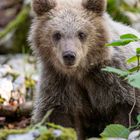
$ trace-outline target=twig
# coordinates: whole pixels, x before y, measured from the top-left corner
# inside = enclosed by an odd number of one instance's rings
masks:
[[[136,91],[137,90],[133,89],[134,93],[134,101],[133,105],[129,114],[129,128],[133,127],[132,126],[132,121],[131,123],[132,119],[132,114],[134,109],[136,105]]]
[[[129,114],[129,128],[133,127],[132,126],[131,120],[132,118],[132,114],[134,109],[136,105],[136,90],[137,89],[133,88],[134,94],[134,102],[131,110]],[[138,69],[137,72],[139,72],[140,70],[140,55],[138,54],[137,53],[137,57],[138,61],[137,59],[137,65]]]

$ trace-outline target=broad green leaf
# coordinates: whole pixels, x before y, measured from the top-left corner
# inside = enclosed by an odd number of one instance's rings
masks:
[[[131,75],[128,75],[127,80],[128,78],[128,83],[132,86],[136,88],[140,88],[140,72],[138,72]]]
[[[121,39],[132,39],[136,40],[139,39],[136,35],[132,34],[123,34],[125,35],[121,35],[120,38]]]
[[[107,67],[102,69],[104,71],[105,71],[117,74],[123,77],[128,75],[130,73],[128,71],[124,71],[116,68],[111,67]]]
[[[137,117],[138,124],[140,124],[140,113]]]
[[[140,55],[140,48],[137,48],[136,51],[137,55]]]
[[[124,46],[132,42],[134,42],[134,40],[132,39],[124,39],[122,40],[118,40],[106,45],[106,46],[110,47],[108,46]]]
[[[140,66],[138,66],[133,68],[127,71],[131,72],[129,73],[138,72],[136,71],[140,70]]]
[[[137,61],[138,59],[138,57],[136,56],[134,56],[130,58],[127,60],[127,63],[132,63]]]
[[[100,137],[107,138],[105,137],[119,138],[128,138],[128,137],[130,133],[129,129],[123,126],[124,125],[114,124],[110,124],[112,125],[107,126],[104,131],[100,134],[102,136]]]

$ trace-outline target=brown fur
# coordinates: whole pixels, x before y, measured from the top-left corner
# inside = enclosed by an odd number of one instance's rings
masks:
[[[33,0],[33,5],[32,3],[33,7],[33,9],[38,15],[42,15],[45,11],[46,12],[55,7],[56,3],[52,0]]]
[[[106,0],[83,0],[83,6],[88,9],[96,13],[99,13],[100,14],[104,12],[106,8]]]
[[[106,19],[104,15],[105,4],[106,4],[104,0],[84,0],[84,4],[79,4],[78,6],[66,4],[63,8],[57,0],[56,8],[51,6],[51,4],[49,0],[48,1],[47,10],[41,11],[41,16],[39,10],[43,3],[41,4],[45,0],[40,0],[40,5],[37,5],[39,0],[34,0],[33,5],[34,9],[39,15],[34,20],[30,34],[30,39],[32,47],[41,64],[41,73],[38,92],[35,103],[33,115],[33,121],[36,123],[41,120],[48,110],[55,108],[48,121],[68,127],[73,127],[77,132],[78,140],[85,140],[86,137],[97,136],[104,129],[107,124],[114,123],[120,123],[128,126],[128,115],[134,102],[134,89],[130,86],[122,79],[113,74],[104,72],[101,69],[106,66],[111,66],[124,69],[128,69],[125,63],[125,56],[123,56],[118,48],[112,48],[118,53],[113,53],[111,48],[105,47],[105,44],[111,40],[112,38],[109,28],[106,23]],[[65,66],[61,57],[62,52],[67,50],[74,51],[77,57],[74,66],[69,68]],[[137,103],[132,115],[132,122],[135,123],[135,118],[140,109],[140,91],[136,89]],[[56,43],[52,38],[53,32],[60,31],[63,33],[62,40]],[[77,37],[77,31],[81,30],[87,34],[87,36],[85,40],[81,42]],[[55,4],[55,0],[50,1]],[[52,9],[48,8],[48,7],[52,7]]]

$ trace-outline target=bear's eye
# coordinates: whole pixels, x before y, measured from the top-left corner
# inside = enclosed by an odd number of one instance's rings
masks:
[[[79,39],[82,41],[84,41],[86,39],[87,35],[83,32],[80,31],[78,34]]]
[[[61,33],[57,32],[53,34],[53,38],[56,42],[57,41],[61,40],[62,36]]]

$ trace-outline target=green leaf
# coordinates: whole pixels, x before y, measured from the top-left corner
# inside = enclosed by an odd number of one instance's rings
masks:
[[[138,73],[135,73],[131,75],[130,75],[127,77],[128,83],[132,86],[136,88],[140,88],[140,72],[136,72]]]
[[[136,56],[134,56],[130,58],[127,60],[127,63],[132,63],[137,61],[138,59],[138,57]]]
[[[137,48],[136,51],[137,55],[140,55],[140,48]]]
[[[140,66],[136,66],[138,67],[132,67],[134,68],[127,70],[131,73],[136,72],[140,69]]]
[[[129,129],[123,126],[123,125],[116,124],[112,124],[108,126],[107,126],[104,131],[100,134],[102,138],[103,137],[106,138],[106,137],[119,138],[128,138],[128,137],[130,133]]]
[[[136,35],[132,34],[123,34],[125,35],[121,35],[120,38],[121,39],[132,39],[136,40],[139,39]]]
[[[112,46],[124,46],[132,42],[134,42],[134,40],[132,39],[125,39],[121,40],[118,40],[106,45],[107,47]]]
[[[104,71],[105,71],[117,74],[123,77],[128,75],[130,73],[128,71],[124,71],[116,68],[111,67],[107,67],[102,69]]]
[[[140,124],[140,113],[137,117],[138,124]]]

